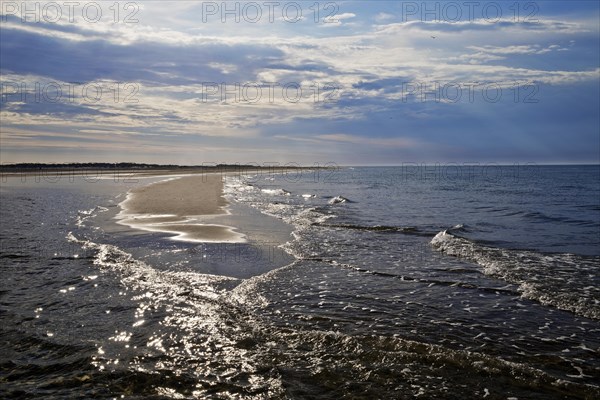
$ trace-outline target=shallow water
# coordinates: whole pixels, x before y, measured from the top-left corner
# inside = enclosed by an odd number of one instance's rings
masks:
[[[189,243],[171,240],[164,234],[131,230],[114,220],[127,190],[162,178],[131,181],[68,179],[48,181],[17,177],[2,181],[0,310],[2,321],[0,395],[7,397],[247,398],[494,398],[597,398],[600,394],[600,167],[549,167],[528,165],[513,167],[410,166],[390,168],[358,168],[225,177],[231,213],[219,223],[234,227],[251,239],[246,243]]]

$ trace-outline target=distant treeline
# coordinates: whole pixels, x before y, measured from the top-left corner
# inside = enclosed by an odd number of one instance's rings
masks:
[[[5,169],[28,169],[32,170],[39,169],[50,169],[48,168],[57,169],[159,169],[166,168],[170,169],[174,168],[178,168],[181,166],[173,165],[145,164],[137,163],[127,163],[123,162],[121,163],[59,163],[61,164],[53,163],[26,163],[6,164],[0,165],[0,168]]]
[[[186,169],[245,169],[268,168],[303,168],[299,166],[289,165],[267,165],[263,166],[248,164],[212,164],[185,166],[170,164],[154,164],[136,163],[122,162],[120,163],[63,163],[59,164],[49,163],[27,163],[5,164],[0,165],[0,169],[7,172],[12,171],[18,172],[19,171],[52,170],[74,170],[78,169],[85,170],[161,170]]]

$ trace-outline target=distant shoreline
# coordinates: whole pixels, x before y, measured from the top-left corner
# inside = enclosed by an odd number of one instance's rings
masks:
[[[282,165],[279,163],[264,163],[263,165],[253,164],[239,164],[207,163],[200,165],[153,164],[121,162],[117,163],[105,163],[95,162],[93,163],[22,163],[0,164],[0,170],[27,170],[50,169],[58,170],[73,169],[116,170],[114,169],[127,170],[209,170],[213,171],[221,169],[231,170],[232,169],[271,169],[275,168],[280,169],[298,169],[331,168],[326,166],[302,166],[295,163],[289,163]]]
[[[336,167],[324,166],[273,165],[262,166],[249,164],[224,164],[193,166],[123,163],[70,163],[64,164],[21,163],[17,164],[0,165],[0,173],[3,177],[18,176],[36,176],[52,178],[56,177],[85,176],[91,178],[96,178],[112,176],[124,178],[134,176],[181,175],[212,173],[236,173],[240,174],[262,172],[282,174],[286,172],[323,169],[331,169]]]

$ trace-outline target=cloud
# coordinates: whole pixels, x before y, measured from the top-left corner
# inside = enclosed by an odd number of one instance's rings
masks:
[[[187,45],[169,45],[162,43],[144,41],[129,45],[119,45],[103,40],[72,41],[27,31],[4,28],[0,39],[2,58],[0,65],[1,70],[43,76],[68,82],[72,81],[87,82],[99,79],[109,79],[125,82],[143,82],[157,84],[186,84],[230,80],[233,70],[223,72],[223,68],[214,68],[215,64],[228,65],[244,65],[245,72],[232,79],[253,79],[246,73],[259,69],[264,60],[279,59],[284,53],[273,46],[236,44],[230,45],[204,43]]]
[[[411,148],[416,146],[419,144],[416,140],[409,138],[384,138],[368,137],[339,133],[335,133],[333,134],[327,134],[317,135],[316,138],[323,140],[344,143],[360,145],[378,146],[400,148]]]
[[[492,21],[484,19],[475,19],[471,21],[459,21],[455,22],[442,20],[428,21],[411,21],[380,25],[376,26],[377,32],[384,32],[390,34],[408,30],[420,30],[429,32],[446,33],[452,33],[456,34],[467,31],[499,31],[511,30],[539,32],[549,31],[564,34],[589,33],[590,29],[581,23],[554,20],[520,21],[508,18],[504,18],[496,21]]]
[[[344,20],[351,19],[356,17],[356,14],[352,13],[342,13],[340,14],[335,14],[327,16],[323,19],[324,25],[326,27],[337,26],[341,26]]]
[[[534,23],[503,20],[493,23],[483,20],[454,23],[439,21],[398,23],[394,15],[372,6],[368,13],[353,3],[344,3],[344,10],[317,27],[343,27],[339,29],[318,29],[311,17],[293,24],[278,20],[271,24],[224,24],[217,20],[201,25],[197,4],[177,3],[172,8],[153,2],[143,4],[144,17],[138,24],[127,26],[102,21],[96,24],[41,23],[32,25],[10,17],[3,23],[0,44],[1,84],[23,83],[31,90],[36,83],[72,85],[80,92],[84,86],[103,88],[101,101],[86,101],[80,94],[56,102],[27,100],[12,97],[0,105],[3,131],[19,129],[22,134],[10,136],[12,148],[24,142],[53,145],[70,141],[79,135],[91,135],[109,146],[111,137],[151,137],[158,149],[162,137],[174,140],[173,147],[184,148],[186,143],[224,149],[228,139],[233,153],[247,139],[266,145],[273,137],[283,143],[341,145],[350,149],[423,149],[423,143],[390,122],[402,119],[418,126],[418,133],[427,132],[432,121],[455,113],[464,117],[466,131],[478,125],[465,123],[480,113],[500,127],[502,117],[490,111],[487,104],[457,104],[429,99],[422,104],[405,104],[407,84],[492,83],[508,90],[516,84],[559,85],[564,89],[575,85],[592,92],[600,74],[597,63],[598,22],[570,16],[557,16]],[[135,83],[137,102],[111,101],[111,86]],[[237,88],[249,84],[248,91],[258,89],[263,94],[259,101],[248,101]],[[297,101],[292,101],[282,89],[286,84],[297,84],[303,90]],[[45,136],[23,136],[28,129],[33,133],[46,132]],[[278,83],[271,96],[271,83]],[[296,87],[287,87],[293,96]],[[115,139],[115,147],[124,144]],[[52,134],[58,138],[50,144]],[[524,107],[514,109],[525,113]]]
[[[567,50],[567,48],[563,48],[558,45],[550,45],[546,47],[542,47],[537,44],[532,45],[521,45],[499,46],[485,45],[487,46],[467,46],[468,49],[474,50],[481,53],[485,53],[506,55],[515,54],[528,54],[526,55],[544,54],[552,51]]]
[[[381,12],[374,17],[375,22],[381,22],[379,23],[395,19],[398,18],[394,15],[389,13]]]

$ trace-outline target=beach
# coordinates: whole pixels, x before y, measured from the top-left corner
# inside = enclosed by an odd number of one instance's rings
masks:
[[[175,234],[174,239],[196,242],[230,242],[239,243],[245,241],[244,235],[236,232],[232,227],[211,223],[211,217],[227,214],[227,202],[223,196],[223,190],[222,173],[208,174],[204,173],[195,175],[171,178],[134,189],[129,192],[126,200],[120,204],[122,211],[119,215],[120,223],[131,227],[135,229],[171,233]]]

